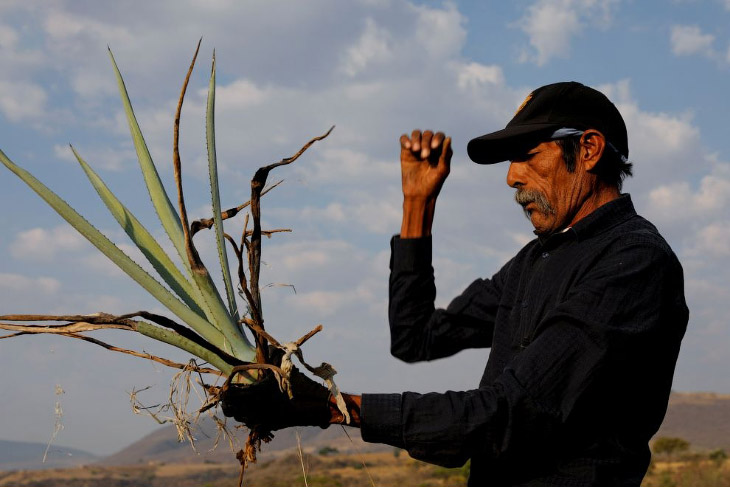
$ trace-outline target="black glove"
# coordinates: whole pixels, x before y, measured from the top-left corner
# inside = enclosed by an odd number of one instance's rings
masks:
[[[221,407],[225,416],[232,417],[237,421],[244,424],[251,430],[272,431],[294,426],[319,426],[324,429],[329,426],[332,415],[330,407],[330,392],[322,385],[310,379],[293,366],[289,377],[292,396],[291,400],[286,392],[282,392],[274,374],[267,370],[264,378],[257,382],[249,384],[231,384],[221,395]]]

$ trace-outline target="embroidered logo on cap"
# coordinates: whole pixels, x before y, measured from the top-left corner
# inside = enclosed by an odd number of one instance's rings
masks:
[[[518,108],[515,113],[513,117],[515,116],[522,111],[527,104],[533,97],[534,92],[529,94]]]

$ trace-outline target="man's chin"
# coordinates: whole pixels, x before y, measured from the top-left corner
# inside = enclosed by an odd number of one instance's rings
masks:
[[[528,216],[534,229],[533,233],[538,236],[546,236],[550,235],[553,231],[552,227],[549,223],[544,221],[541,214],[531,209]]]
[[[547,215],[542,212],[533,205],[524,205],[522,208],[526,218],[530,221],[534,229],[533,233],[538,236],[547,236],[553,233],[554,222],[549,218],[553,214]]]

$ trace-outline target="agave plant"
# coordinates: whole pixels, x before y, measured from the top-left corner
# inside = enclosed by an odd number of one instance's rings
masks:
[[[223,376],[241,382],[256,379],[256,369],[268,368],[282,371],[268,362],[268,344],[287,349],[287,356],[322,327],[317,328],[292,344],[282,345],[265,331],[259,284],[262,237],[288,229],[264,230],[261,226],[261,197],[282,181],[266,187],[268,175],[276,167],[292,163],[314,143],[328,136],[332,129],[308,142],[294,155],[258,169],[251,182],[251,197],[249,201],[225,211],[221,211],[214,128],[216,69],[214,52],[208,91],[206,114],[206,135],[213,218],[189,222],[183,194],[180,157],[178,148],[180,115],[187,87],[200,47],[199,42],[182,87],[174,121],[173,156],[174,175],[177,189],[178,210],[174,207],[161,181],[135,116],[124,82],[111,51],[109,53],[142,173],[155,210],[182,263],[182,271],[154,237],[111,191],[85,160],[71,147],[72,151],[92,185],[110,212],[158,274],[164,285],[134,261],[61,198],[27,171],[14,163],[0,149],[0,161],[30,187],[72,226],[172,313],[178,320],[144,311],[117,316],[105,313],[62,316],[32,315],[0,315],[0,328],[15,332],[2,338],[31,333],[52,333],[83,340],[114,350],[146,358],[172,367]],[[182,364],[145,353],[122,349],[88,336],[86,332],[109,328],[133,331],[189,352],[211,366]],[[218,289],[197,251],[193,238],[197,232],[212,228],[215,237],[225,296]],[[249,207],[238,242],[225,232],[223,222]],[[237,261],[237,290],[231,275],[226,242],[231,246]],[[239,309],[237,295],[246,303],[243,310]],[[253,343],[247,338],[246,329],[253,333]],[[17,322],[32,322],[44,324],[21,324]],[[206,406],[215,405],[215,397]]]

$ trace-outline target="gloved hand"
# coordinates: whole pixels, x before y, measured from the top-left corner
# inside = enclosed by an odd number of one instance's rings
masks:
[[[292,395],[291,400],[286,392],[282,392],[273,373],[267,372],[263,380],[250,384],[231,384],[221,395],[221,407],[224,414],[247,426],[250,430],[272,431],[294,426],[319,426],[324,429],[329,426],[332,415],[329,390],[322,385],[310,379],[293,366],[289,379]]]

